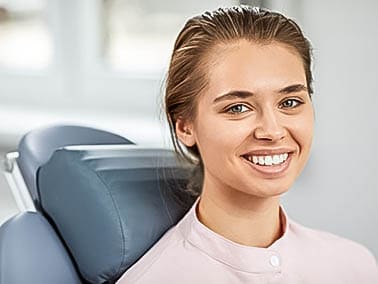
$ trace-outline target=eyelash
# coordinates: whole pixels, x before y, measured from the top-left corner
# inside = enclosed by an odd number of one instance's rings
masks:
[[[246,111],[240,112],[235,112],[231,111],[233,108],[234,110],[234,108],[239,106],[244,107],[249,109],[250,108],[243,104],[237,104],[235,105],[234,105],[226,109],[226,112],[231,114],[234,115],[239,114],[244,112]]]
[[[298,103],[293,107],[288,107],[293,109],[295,108],[302,104],[303,104],[303,102],[297,99],[296,99],[290,98],[292,99],[288,99],[282,102],[281,105],[286,102],[291,101]]]
[[[246,112],[245,111],[237,112],[230,111],[234,108],[239,106],[244,107],[250,109],[249,107],[244,104],[236,104],[234,105],[229,107],[225,109],[226,112],[232,114],[232,115],[236,115],[242,113]],[[293,107],[286,107],[289,108],[293,109],[304,103],[299,100],[295,99],[287,99],[281,103],[281,105],[289,101],[296,102],[296,105]]]

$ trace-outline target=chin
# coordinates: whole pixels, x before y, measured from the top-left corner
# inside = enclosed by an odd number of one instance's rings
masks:
[[[259,188],[249,188],[244,191],[250,195],[251,195],[263,198],[275,197],[280,196],[285,193],[290,189],[290,186],[282,186],[282,184],[278,186],[276,185],[278,184],[273,185],[269,185],[263,186],[264,182],[257,187]]]

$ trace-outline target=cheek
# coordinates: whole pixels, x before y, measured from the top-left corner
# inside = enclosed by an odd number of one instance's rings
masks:
[[[313,137],[313,132],[314,124],[313,113],[309,111],[306,115],[302,116],[301,119],[297,119],[296,123],[292,125],[294,125],[293,130],[294,138],[295,138],[302,149],[300,150],[303,152],[309,152],[312,143]]]
[[[196,140],[202,157],[205,163],[205,159],[210,156],[211,160],[218,160],[223,158],[221,157],[232,156],[237,152],[239,146],[250,133],[251,129],[246,124],[239,121],[228,121],[224,119],[213,119],[210,117],[206,119],[202,119],[200,124],[196,128]]]

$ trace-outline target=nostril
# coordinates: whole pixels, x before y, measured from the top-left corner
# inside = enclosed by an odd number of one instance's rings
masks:
[[[261,140],[278,141],[284,138],[286,133],[284,129],[285,128],[278,128],[272,129],[260,127],[257,127],[254,131],[254,137],[257,139]]]

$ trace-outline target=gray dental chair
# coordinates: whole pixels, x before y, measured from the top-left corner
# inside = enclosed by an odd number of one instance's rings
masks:
[[[190,166],[176,160],[174,152],[166,149],[156,149],[141,147],[122,137],[111,133],[91,128],[75,126],[56,126],[33,131],[24,136],[18,147],[18,152],[9,153],[5,159],[4,170],[21,212],[4,223],[0,228],[0,284],[40,284],[113,283],[147,251],[167,230],[178,222],[192,205],[196,197],[189,194],[184,189],[191,173]]]

